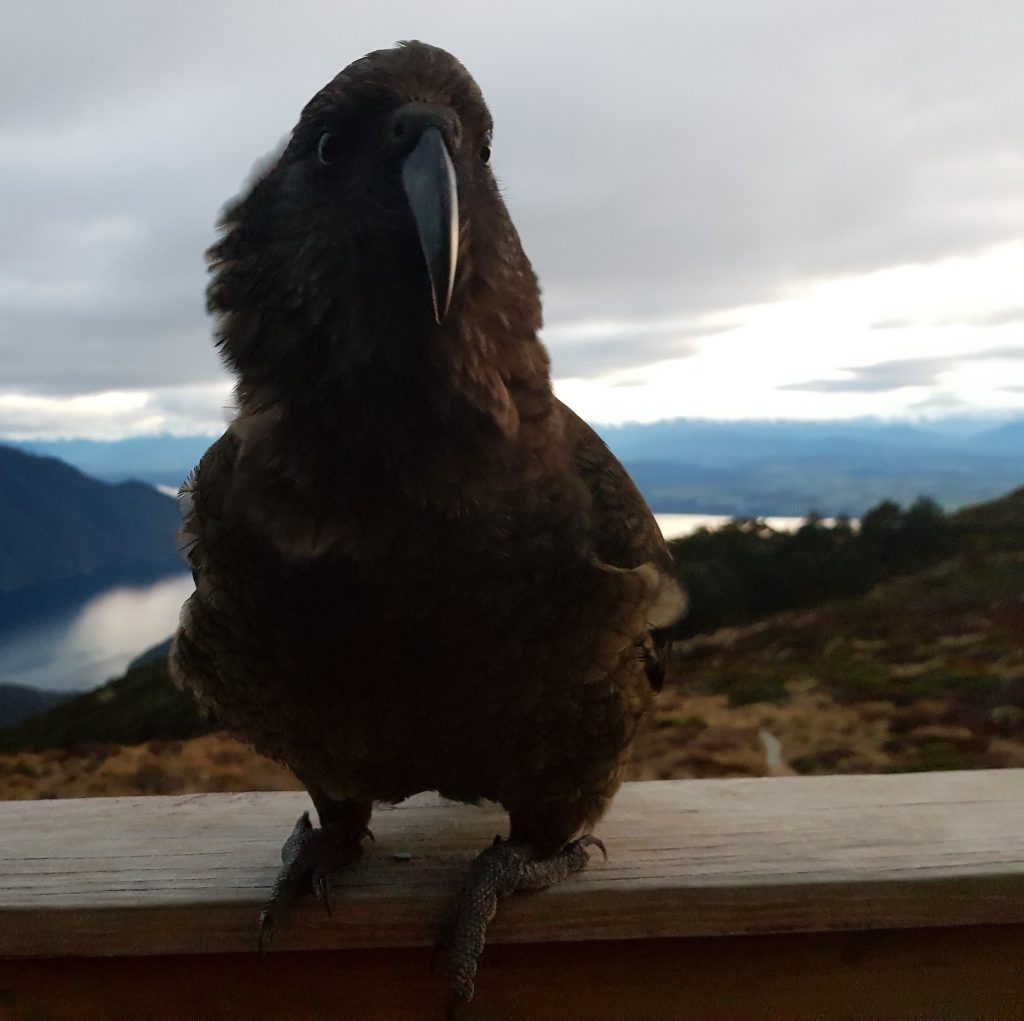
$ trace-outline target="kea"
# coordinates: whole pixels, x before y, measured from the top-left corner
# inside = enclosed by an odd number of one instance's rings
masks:
[[[662,681],[671,630],[685,605],[660,529],[635,485],[595,432],[553,395],[541,328],[539,286],[491,171],[492,121],[477,84],[453,55],[429,45],[410,41],[354,61],[310,100],[281,154],[222,213],[219,239],[209,251],[208,301],[221,354],[236,378],[237,414],[182,488],[182,542],[197,588],[184,605],[171,656],[172,673],[257,750],[289,766],[309,791],[320,827],[303,814],[282,849],[283,865],[258,924],[264,943],[294,897],[310,889],[326,899],[331,877],[359,858],[374,802],[395,803],[424,790],[471,804],[487,798],[508,810],[509,831],[477,856],[438,939],[448,958],[449,1007],[469,999],[486,928],[501,896],[548,886],[586,867],[596,825],[620,784],[632,740]]]

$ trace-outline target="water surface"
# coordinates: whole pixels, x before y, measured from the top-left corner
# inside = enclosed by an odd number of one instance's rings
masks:
[[[733,520],[733,516],[725,515],[661,513],[655,515],[665,539],[673,539],[688,535],[703,527],[715,529]],[[769,516],[763,519],[770,527],[778,531],[794,531],[804,523],[804,517]]]
[[[191,574],[178,572],[151,581],[114,583],[100,591],[73,596],[55,586],[49,597],[36,591],[22,603],[5,601],[0,629],[0,681],[59,690],[90,689],[123,672],[133,658],[173,634],[181,605],[193,588]]]

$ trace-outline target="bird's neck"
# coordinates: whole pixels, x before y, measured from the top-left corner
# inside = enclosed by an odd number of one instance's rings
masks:
[[[423,505],[453,504],[456,494],[474,504],[501,488],[503,478],[524,477],[525,465],[539,466],[536,450],[549,446],[549,434],[562,428],[550,386],[547,353],[533,332],[499,336],[470,321],[455,321],[447,333],[438,331],[420,351],[393,360],[369,360],[333,378],[312,378],[303,390],[266,385],[240,388],[240,414],[232,427],[254,459],[287,473],[318,499],[336,499],[338,490],[379,490],[386,499],[404,498]]]

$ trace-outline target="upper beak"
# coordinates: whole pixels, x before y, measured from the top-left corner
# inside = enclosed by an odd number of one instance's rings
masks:
[[[416,145],[404,160],[402,167],[403,186],[415,221],[428,272],[435,320],[440,324],[448,312],[453,286],[458,255],[458,198],[455,171],[441,132],[436,127],[426,127]]]

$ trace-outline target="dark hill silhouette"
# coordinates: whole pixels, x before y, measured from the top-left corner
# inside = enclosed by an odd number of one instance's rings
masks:
[[[195,736],[215,729],[214,724],[203,713],[192,695],[176,688],[169,676],[166,655],[132,665],[125,674],[92,691],[69,698],[0,732],[0,753],[37,749],[68,748],[91,743],[131,745],[151,740],[171,740]]]
[[[48,582],[77,578],[112,569],[136,569],[142,565],[181,566],[175,550],[175,534],[180,518],[174,501],[147,485],[133,481],[110,485],[91,478],[55,458],[35,456],[7,446],[0,446],[0,594]]]
[[[38,714],[72,696],[74,692],[64,692],[41,689],[21,685],[0,683],[0,727],[10,727],[24,719]]]
[[[983,503],[964,507],[954,515],[953,520],[969,528],[991,528],[1016,530],[1024,537],[1024,485],[998,499]]]

